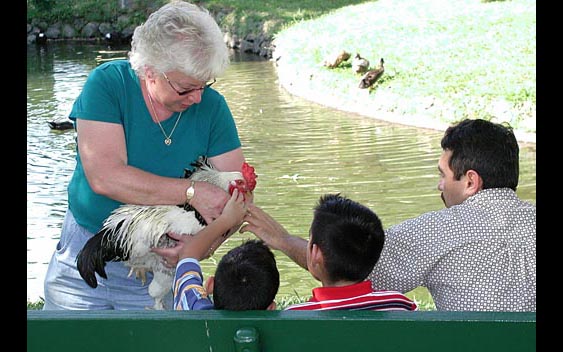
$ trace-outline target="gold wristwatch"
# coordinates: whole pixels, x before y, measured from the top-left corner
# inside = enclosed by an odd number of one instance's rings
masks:
[[[189,204],[195,194],[195,190],[194,188],[195,182],[193,181],[191,181],[190,185],[186,190],[186,204]]]

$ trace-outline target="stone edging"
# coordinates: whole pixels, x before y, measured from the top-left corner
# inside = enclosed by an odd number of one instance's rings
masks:
[[[72,23],[59,23],[50,24],[33,20],[27,24],[27,44],[43,44],[48,41],[68,40],[101,41],[110,44],[122,45],[130,42],[133,32],[137,25],[129,25],[119,32],[114,28],[119,28],[121,23],[130,23],[128,15],[122,15],[117,19],[116,23],[102,22],[103,23],[91,22],[87,22],[77,19]],[[224,40],[228,47],[235,50],[246,53],[252,53],[268,59],[272,59],[273,44],[272,46],[273,37],[259,30],[259,34],[250,33],[241,38],[230,31],[224,31]],[[226,14],[216,14],[215,17],[223,16]],[[264,26],[257,26],[261,28]]]

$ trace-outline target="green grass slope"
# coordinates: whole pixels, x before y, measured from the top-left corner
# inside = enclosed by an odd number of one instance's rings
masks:
[[[275,37],[276,48],[274,52],[281,84],[292,93],[331,107],[408,125],[442,129],[450,123],[463,118],[479,118],[510,123],[521,138],[535,143],[536,97],[536,2],[531,0],[483,2],[478,0],[419,0],[415,1],[381,0],[342,8],[313,20],[301,21],[279,32]],[[371,69],[376,67],[382,57],[385,61],[385,73],[371,89],[358,89],[360,76],[351,70],[351,58],[336,68],[330,69],[321,64],[332,52],[345,50],[353,55],[358,53],[370,60]]]

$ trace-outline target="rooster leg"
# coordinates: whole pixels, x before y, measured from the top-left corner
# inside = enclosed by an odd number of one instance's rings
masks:
[[[143,268],[139,269],[131,268],[129,272],[128,277],[131,277],[133,273],[135,273],[135,277],[136,279],[140,279],[142,284],[145,285],[146,281],[146,269]]]
[[[146,277],[146,270],[144,269],[139,269],[136,273],[136,277],[141,279],[142,284],[145,285],[147,280]]]
[[[149,285],[148,290],[149,295],[154,298],[155,303],[153,308],[157,310],[164,310],[164,298],[171,289],[173,280],[173,273],[162,272],[160,271],[155,271],[154,276],[152,281]]]
[[[154,310],[165,310],[165,308],[162,300],[160,299],[155,299],[155,303],[153,307]]]

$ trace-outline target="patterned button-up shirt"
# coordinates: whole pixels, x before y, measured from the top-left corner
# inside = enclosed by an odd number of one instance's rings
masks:
[[[437,310],[462,311],[536,311],[536,206],[520,200],[510,188],[482,190],[459,205],[424,214],[391,227],[386,232],[386,239],[380,259],[369,276],[374,289],[407,292],[419,286],[427,287],[432,296]]]

